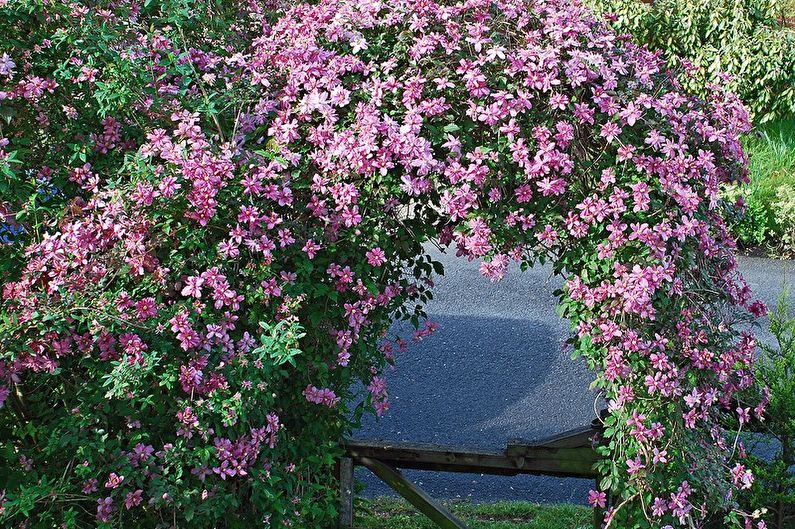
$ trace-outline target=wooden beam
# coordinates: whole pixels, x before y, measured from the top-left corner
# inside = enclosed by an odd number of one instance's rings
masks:
[[[536,440],[510,439],[508,443],[508,451],[513,446],[528,446],[558,448],[574,448],[591,447],[593,444],[591,439],[601,433],[600,430],[591,426],[574,429],[549,437]]]
[[[506,456],[513,459],[522,474],[534,474],[570,477],[595,478],[597,474],[592,467],[599,460],[596,452],[591,448],[556,448],[513,445],[506,448]]]
[[[594,478],[596,474],[591,467],[597,460],[597,456],[591,447],[565,448],[512,444],[502,451],[488,450],[478,450],[456,447],[410,443],[385,443],[376,441],[348,440],[344,446],[348,456],[357,462],[363,458],[378,460],[397,468],[423,470],[506,475],[529,474],[575,477]]]
[[[352,459],[348,457],[342,457],[338,463],[339,475],[340,499],[339,528],[344,529],[352,529],[354,520],[353,499],[354,499],[353,476],[354,465]]]
[[[433,499],[403,476],[401,472],[392,466],[380,461],[366,457],[359,457],[358,462],[369,469],[383,481],[442,529],[468,529],[466,524]]]

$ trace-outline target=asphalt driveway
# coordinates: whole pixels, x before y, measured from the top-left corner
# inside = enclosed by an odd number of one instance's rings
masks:
[[[523,273],[516,270],[496,285],[479,275],[477,262],[436,254],[445,266],[445,276],[438,281],[433,302],[427,306],[430,317],[441,325],[437,333],[398,357],[397,367],[387,374],[392,407],[379,421],[369,416],[355,435],[361,438],[462,445],[476,447],[504,447],[509,438],[537,439],[590,423],[594,415],[595,395],[587,389],[593,377],[580,361],[572,361],[562,347],[569,331],[568,323],[556,316],[554,291],[562,281],[552,275],[551,266],[537,266]],[[473,501],[518,500],[584,503],[591,480],[528,476],[509,477],[411,471],[406,474],[435,498],[466,498]],[[795,284],[795,262],[742,257],[741,267],[756,296],[771,304],[778,298],[784,280]],[[366,486],[366,496],[389,494],[391,490],[362,468],[356,473]],[[771,339],[763,331],[761,339]]]

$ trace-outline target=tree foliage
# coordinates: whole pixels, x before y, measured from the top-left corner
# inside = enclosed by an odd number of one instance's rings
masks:
[[[656,0],[649,2],[630,0],[588,0],[599,12],[605,14],[617,31],[629,33],[636,42],[661,50],[672,65],[687,73],[682,79],[684,88],[705,98],[710,90],[710,84],[719,84],[738,95],[749,108],[755,121],[761,123],[775,119],[786,119],[795,115],[795,31],[781,24],[788,9],[779,0]]]

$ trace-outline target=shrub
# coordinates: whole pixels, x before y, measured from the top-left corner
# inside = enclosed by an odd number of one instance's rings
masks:
[[[790,527],[795,513],[795,476],[792,471],[795,461],[795,376],[795,316],[788,303],[786,289],[780,298],[776,309],[771,313],[770,330],[776,341],[774,345],[762,344],[758,372],[759,382],[765,385],[770,395],[767,419],[763,424],[765,435],[762,439],[768,447],[771,439],[775,441],[776,451],[772,458],[756,455],[750,457],[750,466],[758,478],[749,495],[750,509],[767,509],[772,528],[779,529]]]
[[[143,67],[142,58],[127,52],[148,53],[153,45],[133,46],[140,40],[165,38],[179,43],[179,54],[219,45],[234,47],[246,38],[246,26],[233,24],[239,12],[214,2],[186,2],[174,0],[153,3],[99,2],[91,6],[75,3],[11,0],[0,4],[0,105],[0,172],[0,239],[9,244],[0,244],[0,276],[4,281],[17,278],[25,260],[19,253],[34,234],[24,228],[36,229],[56,220],[69,200],[87,194],[75,182],[71,172],[78,166],[88,164],[96,174],[117,174],[128,153],[136,151],[146,131],[157,126],[170,126],[174,96],[184,95],[189,88],[190,65],[172,53]],[[190,110],[214,103],[193,97],[181,101]]]
[[[786,257],[795,257],[795,181],[789,186],[780,186],[777,190],[776,201],[773,206],[777,225],[780,226],[782,232],[781,245],[781,252]]]
[[[772,255],[785,257],[793,253],[792,237],[795,229],[788,205],[795,192],[795,124],[791,120],[767,125],[748,135],[744,141],[750,159],[749,170],[750,181],[746,184],[725,186],[721,195],[728,205],[725,217],[732,233],[746,246],[764,245]],[[739,208],[730,206],[739,203]]]
[[[146,193],[138,150],[152,130],[174,126],[174,112],[199,112],[211,124],[216,105],[247,99],[242,88],[222,100],[222,87],[203,97],[196,74],[216,75],[230,90],[241,68],[223,62],[250,44],[251,30],[261,33],[263,18],[252,12],[248,23],[236,23],[238,11],[222,12],[223,4],[170,2],[143,5],[110,2],[89,7],[78,4],[14,2],[0,6],[0,63],[0,107],[6,138],[0,139],[0,209],[5,246],[0,244],[0,267],[6,296],[21,286],[39,299],[25,299],[21,305],[38,307],[34,313],[6,304],[0,329],[0,440],[0,518],[2,526],[63,527],[139,525],[152,528],[170,522],[203,526],[246,527],[268,521],[275,527],[294,519],[322,525],[334,515],[333,463],[340,452],[336,442],[349,418],[344,407],[322,409],[291,388],[311,362],[294,347],[305,335],[294,318],[270,318],[260,326],[255,313],[229,343],[237,315],[207,307],[217,318],[201,329],[201,341],[187,353],[175,338],[178,321],[181,337],[197,338],[173,301],[175,282],[183,279],[182,258],[194,252],[192,267],[210,263],[215,254],[202,247],[201,230],[184,242],[183,208],[147,215],[142,209]],[[29,251],[39,254],[32,259],[44,267],[46,290],[30,284]],[[205,310],[198,301],[188,309],[200,313]]]
[[[608,402],[600,486],[590,500],[601,505],[608,491],[617,501],[605,516],[611,527],[753,523],[735,498],[753,479],[738,454],[726,450],[736,436],[722,426],[727,416],[761,414],[765,404],[742,398],[753,385],[754,338],[738,324],[764,312],[737,271],[733,242],[717,212],[719,185],[745,178],[746,160],[737,136],[751,126],[740,100],[715,87],[706,102],[680,93],[657,55],[621,41],[576,2],[479,0],[452,7],[423,0],[391,3],[327,0],[314,5],[295,5],[279,16],[253,2],[219,24],[214,4],[176,4],[132,25],[111,47],[142,82],[146,103],[125,114],[139,127],[116,164],[99,169],[81,159],[66,160],[62,207],[37,216],[38,199],[9,201],[21,214],[24,247],[12,255],[23,264],[3,285],[0,381],[4,489],[3,521],[33,526],[152,523],[329,527],[334,519],[332,464],[336,445],[365,409],[379,413],[389,405],[381,371],[406,340],[388,333],[394,319],[410,320],[418,341],[433,330],[422,309],[440,265],[424,253],[422,243],[433,239],[480,263],[483,275],[499,281],[513,260],[525,266],[550,257],[565,280],[560,311],[573,322],[571,346],[597,374],[594,384]],[[47,120],[31,122],[18,115],[8,136],[8,151],[50,134]],[[5,174],[17,181],[37,172],[46,152],[36,148],[17,165],[6,155]],[[125,21],[112,4],[68,14]],[[91,151],[102,131],[88,129],[79,142]],[[115,68],[114,58],[97,66],[100,79]],[[27,51],[14,48],[14,63],[22,64]],[[229,30],[216,37],[201,24]],[[30,6],[37,17],[52,6]],[[2,81],[18,92],[16,78]]]
[[[752,248],[766,244],[774,231],[772,227],[773,217],[770,210],[755,199],[755,195],[745,196],[746,190],[743,186],[731,185],[722,189],[721,196],[724,201],[725,212],[723,216],[728,228],[742,246],[748,248]]]
[[[655,0],[651,2],[641,2],[633,0],[590,0],[597,10],[607,15],[617,31],[630,33],[635,41],[660,50],[672,64],[689,72],[681,80],[685,88],[703,97],[707,96],[710,83],[721,84],[739,95],[749,108],[755,120],[761,123],[772,119],[792,117],[795,113],[795,32],[783,27],[781,23],[785,8],[775,0]]]

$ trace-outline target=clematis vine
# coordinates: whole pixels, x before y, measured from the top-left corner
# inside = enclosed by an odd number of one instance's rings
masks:
[[[737,508],[736,495],[753,482],[733,423],[762,418],[765,400],[753,396],[755,340],[744,324],[765,312],[739,274],[732,241],[719,215],[718,185],[746,178],[746,160],[737,137],[751,127],[739,99],[716,86],[707,102],[686,95],[658,54],[623,41],[575,0],[473,0],[452,4],[430,0],[326,0],[266,10],[253,2],[237,15],[223,43],[200,37],[192,48],[168,25],[146,25],[122,44],[125,64],[144,72],[146,98],[135,106],[144,129],[127,140],[123,118],[104,119],[83,139],[99,159],[127,152],[116,165],[73,159],[64,173],[73,196],[55,222],[28,227],[22,270],[3,285],[3,355],[0,359],[0,405],[9,417],[26,417],[24,388],[46,383],[63,407],[54,439],[81,423],[80,442],[105,451],[109,455],[66,468],[62,491],[90,496],[97,520],[193,512],[209,525],[224,522],[231,499],[245,496],[252,509],[235,515],[285,525],[328,527],[335,509],[310,509],[333,485],[338,444],[365,408],[382,415],[390,408],[384,370],[408,344],[434,333],[423,308],[443,267],[425,252],[429,241],[479,264],[484,277],[498,282],[515,262],[526,266],[549,258],[565,282],[559,294],[561,312],[572,324],[571,351],[595,371],[594,387],[608,408],[599,445],[599,487],[582,500],[606,510],[604,525],[612,527],[704,527],[720,519],[748,528],[757,521]],[[13,98],[36,103],[58,95],[59,82],[26,74],[24,53],[9,54],[2,82]],[[89,86],[114,72],[80,63],[73,84]],[[33,459],[41,456],[20,437],[13,449]],[[393,331],[401,319],[416,326],[410,339]],[[92,17],[92,8],[74,8],[74,17]]]

